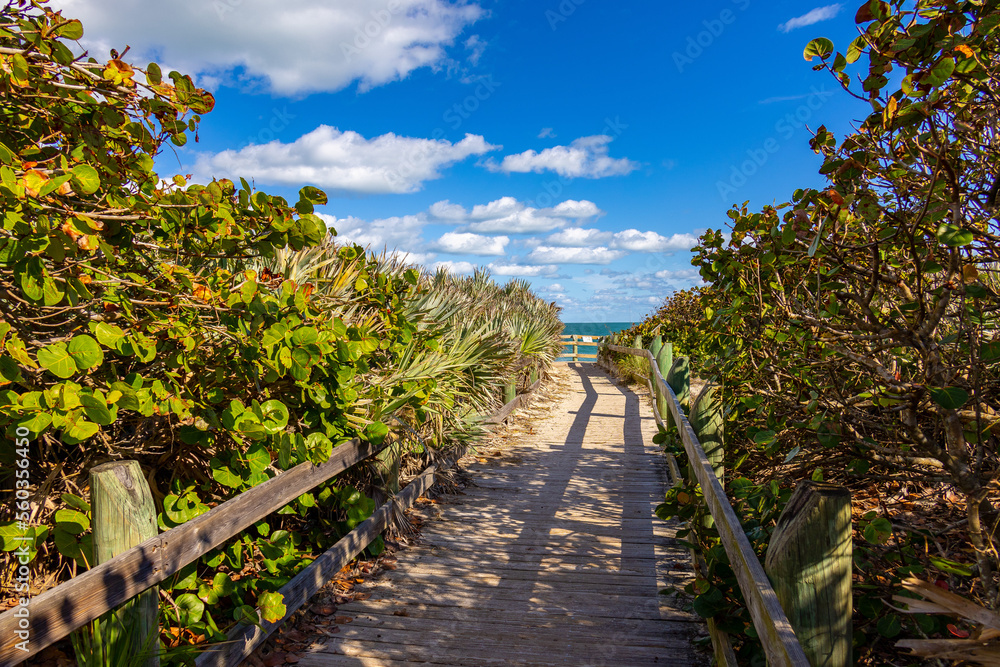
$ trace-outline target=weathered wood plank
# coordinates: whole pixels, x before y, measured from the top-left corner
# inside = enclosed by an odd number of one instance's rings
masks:
[[[419,545],[399,553],[396,569],[366,589],[372,598],[339,606],[337,614],[355,619],[338,627],[339,632],[301,657],[300,665],[382,665],[428,663],[440,665],[699,665],[690,643],[692,629],[704,627],[701,619],[673,606],[659,591],[689,579],[692,571],[673,567],[683,559],[684,549],[674,546],[669,526],[655,519],[652,511],[666,489],[666,470],[647,475],[648,467],[663,467],[664,460],[648,454],[651,420],[635,420],[639,407],[633,396],[610,384],[598,370],[584,367],[571,371],[589,388],[566,400],[567,419],[559,419],[561,432],[539,423],[529,445],[516,444],[509,461],[499,458],[469,467],[477,482],[459,497],[420,508],[425,520]],[[484,480],[492,468],[499,468],[499,479]]]
[[[96,564],[102,563],[157,535],[156,512],[151,490],[138,462],[133,459],[103,464],[92,468],[90,472],[91,503],[93,520],[93,559]],[[123,631],[117,632],[117,623],[103,626],[101,635],[93,638],[103,646],[107,655],[128,656],[147,656],[142,663],[143,667],[159,667],[159,599],[154,587],[129,601],[115,612]],[[109,627],[116,627],[116,631],[109,631]]]
[[[611,351],[648,358],[653,365],[653,376],[666,400],[674,422],[677,426],[692,468],[698,480],[735,574],[748,605],[748,609],[769,660],[774,667],[784,666],[809,667],[809,663],[766,575],[763,567],[750,545],[717,477],[714,468],[701,447],[689,422],[680,407],[673,390],[666,382],[648,351],[608,345]]]
[[[306,602],[327,582],[376,538],[386,528],[394,504],[401,509],[406,509],[433,484],[436,467],[432,466],[414,480],[399,494],[385,503],[370,517],[348,534],[280,589],[286,609],[284,617],[273,623],[260,618],[259,626],[240,625],[228,633],[228,642],[202,654],[196,661],[197,667],[225,667],[238,664]]]
[[[352,440],[335,448],[332,457],[322,465],[304,463],[275,477],[178,527],[147,540],[123,553],[32,599],[28,607],[31,620],[31,642],[27,653],[14,649],[13,642],[0,644],[0,665],[15,665],[168,577],[244,529],[287,504],[303,493],[374,454],[381,449],[359,440]],[[15,609],[0,614],[0,637],[13,637],[19,620],[13,616]]]

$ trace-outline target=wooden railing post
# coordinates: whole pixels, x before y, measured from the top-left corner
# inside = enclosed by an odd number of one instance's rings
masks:
[[[663,344],[661,335],[655,335],[652,339],[650,345],[648,349],[652,354],[654,358],[656,358]]]
[[[852,537],[850,492],[844,486],[808,481],[799,483],[780,517],[766,554],[765,569],[774,586],[778,598],[812,667],[846,667],[852,664]]]
[[[673,362],[673,346],[671,342],[664,342],[656,355],[656,362],[661,374],[665,380]],[[671,417],[667,399],[661,392],[658,397],[657,406],[661,417],[668,425],[671,424]]]
[[[718,480],[724,487],[724,420],[722,403],[718,385],[707,383],[691,406],[689,421],[711,464]]]
[[[516,379],[504,385],[502,390],[503,394],[503,404],[506,405],[515,399],[517,394],[517,388]]]
[[[579,348],[578,343],[578,336],[574,335],[572,341],[573,339],[572,352],[574,362],[579,362],[578,353]]]
[[[130,460],[101,464],[90,471],[94,565],[100,564],[158,534],[155,507],[149,486],[137,461]],[[113,611],[119,618],[124,632],[120,633],[113,629],[109,632],[106,625],[102,628],[106,655],[131,657],[148,654],[143,667],[159,667],[159,655],[158,592],[154,586]]]
[[[667,374],[664,379],[674,392],[680,405],[681,405],[685,412],[689,412],[690,402],[690,371],[688,359],[685,357],[678,357],[673,362]]]

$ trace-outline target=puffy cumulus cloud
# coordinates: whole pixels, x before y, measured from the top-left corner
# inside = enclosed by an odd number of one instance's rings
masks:
[[[593,202],[585,200],[567,200],[549,209],[544,209],[548,215],[573,219],[588,219],[603,216],[605,212],[598,208]]]
[[[430,264],[435,258],[435,254],[410,252],[395,250],[397,251],[387,251],[386,255],[392,258],[403,264],[411,265],[419,267],[424,267]]]
[[[465,261],[438,261],[433,264],[431,268],[435,271],[443,269],[452,274],[470,274],[474,272],[477,267],[475,264]]]
[[[527,261],[534,264],[572,264],[605,265],[623,257],[627,254],[625,251],[615,250],[605,247],[586,248],[582,247],[557,247],[541,245],[534,249],[527,257]]]
[[[558,266],[554,265],[537,265],[529,266],[512,263],[490,263],[487,267],[493,275],[509,277],[533,277],[552,276],[558,273]]]
[[[614,234],[609,247],[636,252],[658,252],[663,253],[690,250],[699,243],[697,238],[690,234],[675,234],[667,238],[653,231],[643,232],[633,229],[629,229]]]
[[[505,236],[488,236],[471,233],[449,232],[441,236],[437,241],[435,245],[438,250],[445,252],[456,254],[489,255],[499,256],[505,254],[509,238]]]
[[[530,150],[517,154],[505,156],[499,164],[492,160],[485,163],[490,170],[508,173],[522,173],[551,171],[567,178],[581,177],[594,179],[628,174],[639,168],[639,164],[625,158],[610,158],[608,144],[614,139],[607,134],[578,138],[568,146],[557,146],[539,151]]]
[[[809,26],[817,23],[831,19],[837,16],[843,7],[840,3],[816,8],[803,15],[793,18],[786,22],[779,25],[778,28],[781,32],[787,33],[796,29]]]
[[[609,232],[602,232],[595,229],[573,228],[568,228],[550,235],[545,239],[545,243],[552,246],[569,247],[587,247],[598,246],[608,243],[614,236]]]
[[[81,43],[97,57],[106,57],[111,47],[121,50],[130,43],[133,58],[166,62],[186,73],[202,75],[199,82],[245,83],[249,80],[262,81],[273,93],[288,95],[337,91],[357,80],[363,90],[405,78],[421,67],[435,67],[447,60],[447,49],[467,27],[486,15],[479,3],[463,0],[340,0],[334,3],[318,3],[305,0],[283,0],[278,11],[272,0],[160,0],[152,16],[149,4],[132,0],[56,0],[53,7],[65,9],[65,15],[81,19],[87,31]],[[464,44],[472,65],[481,57],[483,43],[472,36]]]
[[[669,270],[663,270],[655,272],[655,277],[662,280],[675,281],[690,281],[701,282],[700,270],[692,267],[691,269]]]
[[[498,148],[487,143],[482,136],[467,134],[461,142],[404,137],[391,133],[368,139],[353,131],[341,131],[333,127],[323,125],[289,144],[277,141],[198,157],[195,173],[204,178],[244,176],[265,184],[280,185],[296,185],[307,183],[332,190],[365,194],[410,193],[419,190],[424,182],[439,178],[443,168],[474,155],[481,155]]]
[[[697,244],[697,239],[689,234],[677,234],[667,237],[652,231],[642,232],[633,228],[615,233],[585,228],[567,228],[546,237],[544,243],[551,246],[584,248],[591,247],[606,246],[611,249],[633,252],[650,252],[667,253],[690,249]]]
[[[440,221],[462,225],[470,231],[484,233],[537,233],[546,232],[565,227],[570,219],[583,220],[604,214],[593,202],[568,200],[550,208],[540,209],[529,206],[513,197],[507,196],[487,203],[475,205],[470,210],[446,200],[435,203],[429,209],[429,214]]]
[[[378,252],[385,248],[391,251],[415,251],[423,249],[422,232],[427,221],[425,217],[420,215],[399,216],[371,221],[367,221],[351,216],[344,218],[338,218],[324,214],[319,214],[328,226],[336,230],[338,240],[344,243],[355,243],[367,247],[371,247],[373,251]]]

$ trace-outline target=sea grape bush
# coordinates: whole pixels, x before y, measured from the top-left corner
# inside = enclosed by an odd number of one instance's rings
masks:
[[[799,470],[799,474],[846,480],[872,478],[911,480],[936,487],[941,504],[952,492],[958,499],[969,557],[916,557],[940,537],[921,531],[903,533],[877,513],[856,517],[857,541],[859,644],[866,649],[905,630],[931,632],[938,627],[926,617],[900,617],[878,603],[892,585],[911,573],[959,578],[980,603],[995,608],[998,602],[996,481],[999,470],[996,427],[1000,420],[997,325],[1000,246],[998,242],[998,85],[1000,81],[1000,9],[995,2],[870,1],[856,11],[859,36],[841,53],[825,38],[810,41],[803,55],[871,109],[855,131],[839,139],[823,125],[817,128],[810,145],[822,160],[824,187],[796,190],[788,203],[752,211],[745,203],[729,211],[731,234],[711,230],[702,237],[693,262],[709,286],[701,295],[702,374],[720,381],[729,411],[727,428],[733,496],[752,492],[739,475],[750,466],[757,472],[792,463],[802,451],[824,452],[822,470]],[[662,320],[681,317],[679,309],[667,307]],[[875,556],[892,567],[879,573],[872,563]],[[681,511],[675,497],[663,513]],[[764,544],[770,527],[765,520],[759,532]]]
[[[254,189],[246,180],[191,183],[181,175],[164,180],[154,169],[154,159],[166,145],[183,146],[216,102],[177,71],[164,76],[156,64],[138,68],[113,51],[108,61],[74,53],[68,43],[83,36],[82,23],[52,10],[46,0],[20,0],[0,8],[0,406],[2,497],[11,495],[14,433],[29,429],[34,466],[29,525],[0,514],[0,549],[12,551],[28,536],[37,582],[92,565],[86,484],[88,468],[113,458],[137,458],[145,469],[158,504],[160,529],[169,529],[301,462],[325,462],[336,446],[353,438],[402,442],[415,433],[422,445],[442,447],[475,437],[479,415],[496,406],[503,382],[532,370],[544,370],[558,348],[558,308],[539,300],[519,283],[502,289],[481,275],[478,292],[458,278],[427,275],[355,246],[337,244],[313,208],[328,201],[322,190],[305,185],[295,203]],[[165,637],[171,645],[220,638],[228,624],[253,617],[280,618],[285,609],[276,591],[323,549],[372,513],[383,469],[362,466],[350,479],[321,485],[163,585]],[[494,305],[507,317],[495,322],[483,314]]]

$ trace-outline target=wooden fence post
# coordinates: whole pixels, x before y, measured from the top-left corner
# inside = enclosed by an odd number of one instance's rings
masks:
[[[673,390],[680,404],[684,411],[689,413],[690,399],[690,373],[688,357],[678,357],[673,362],[665,378],[666,382]]]
[[[656,355],[657,365],[665,380],[673,362],[673,346],[671,342],[664,342]],[[672,417],[667,402],[666,396],[659,395],[658,398],[658,409],[661,417],[668,426],[672,423]]]
[[[650,382],[653,394],[654,409],[659,410],[660,400],[660,392],[658,384],[652,374],[652,366],[650,366]],[[662,339],[660,335],[657,335],[653,337],[648,349],[655,360],[662,346]]]
[[[657,335],[652,338],[650,345],[648,349],[652,354],[655,359],[663,345],[661,335]]]
[[[724,420],[722,403],[718,385],[709,382],[704,387],[696,399],[692,404],[689,421],[712,466],[718,480],[724,487]]]
[[[575,362],[579,362],[578,354],[579,354],[578,338],[575,334],[572,339],[573,341],[572,349],[573,361]]]
[[[137,461],[128,460],[109,463],[94,467],[90,472],[94,564],[98,565],[158,534],[155,507],[149,486]],[[113,611],[121,621],[125,630],[121,635],[113,630],[103,632],[105,643],[107,654],[120,656],[135,656],[149,654],[143,665],[147,667],[159,667],[158,589],[154,586]]]
[[[806,480],[799,483],[780,517],[766,554],[765,569],[774,586],[778,598],[812,667],[846,667],[852,664],[852,594],[851,590],[852,554],[851,498],[849,490],[843,486]]]
[[[503,387],[503,404],[506,405],[515,399],[517,394],[517,386],[516,379],[507,383]]]

